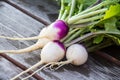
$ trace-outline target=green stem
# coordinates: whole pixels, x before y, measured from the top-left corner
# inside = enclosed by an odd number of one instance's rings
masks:
[[[83,14],[96,10],[102,7],[103,6],[103,2],[97,5],[92,7],[85,10],[80,13],[79,13],[76,15],[70,18],[73,19]]]
[[[92,22],[91,24],[91,22],[79,24],[75,24],[69,26],[72,28],[81,28],[89,26],[94,25],[100,22],[101,21],[96,21]]]
[[[81,19],[86,18],[91,16],[96,15],[100,13],[103,13],[108,9],[106,8],[98,10],[85,14],[82,15],[71,19],[71,17],[68,21],[68,24],[73,24],[75,22],[80,20]]]
[[[105,16],[103,15],[97,15],[99,16],[95,16],[90,18],[84,19],[82,19],[74,23],[77,24],[89,22],[100,19]]]
[[[67,43],[74,39],[75,38],[79,35],[80,35],[81,31],[80,29],[79,31],[74,34],[65,41],[65,43]]]
[[[61,0],[61,7],[60,12],[58,18],[59,20],[61,18],[64,11],[64,0]]]
[[[75,43],[84,41],[88,39],[92,39],[90,38],[97,36],[95,35],[105,34],[105,31],[101,31],[97,32],[93,32],[82,35],[84,36],[79,37],[74,40],[70,42],[65,44],[67,47]]]
[[[65,10],[61,18],[59,19],[64,20],[65,20],[65,19],[67,15],[68,10]]]
[[[78,29],[79,31],[79,28],[75,28],[77,29],[74,29],[68,33],[68,34],[63,40],[62,38],[62,42],[65,42],[70,36],[71,38],[71,35],[77,31]]]
[[[73,19],[80,16],[80,15],[88,13],[96,10],[102,8],[100,7],[106,6],[112,4],[116,4],[114,3],[120,2],[120,0],[111,0],[107,1],[104,1],[92,7],[85,10],[80,13],[79,13],[76,15],[70,18],[72,19],[73,17]]]
[[[79,10],[78,13],[80,13],[81,12],[83,8],[83,4],[80,4]]]
[[[70,42],[65,44],[66,48],[67,47],[75,43],[80,42],[84,39],[94,35],[94,33],[87,33],[89,34],[85,34],[85,35],[75,39],[76,40],[74,40]]]
[[[93,46],[89,48],[86,49],[88,50],[86,51],[91,52],[102,49],[109,46],[113,45],[114,44],[110,41],[105,41],[107,42],[104,42],[100,44]]]
[[[68,16],[68,19],[71,17],[74,12],[75,8],[74,10],[76,4],[76,0],[72,0],[71,8]]]
[[[69,10],[70,9],[65,9],[65,10],[61,18],[61,20],[62,20],[66,21],[68,17],[67,14],[68,16]],[[69,2],[68,7],[70,7],[70,3]]]
[[[120,33],[116,32],[108,31],[100,31],[96,32],[92,33],[92,32],[84,35],[78,38],[77,38],[74,40],[70,42],[65,44],[66,46],[67,47],[73,44],[78,42],[82,42],[83,40],[86,41],[84,40],[89,39],[96,36],[96,35],[105,34],[115,34],[120,35]]]

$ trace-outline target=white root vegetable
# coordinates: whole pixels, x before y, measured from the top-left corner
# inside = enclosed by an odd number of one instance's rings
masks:
[[[78,44],[74,44],[72,45],[67,49],[66,56],[67,60],[71,61],[71,64],[76,65],[80,65],[84,64],[87,60],[88,56],[88,52],[86,51],[85,47],[81,46],[83,45]]]
[[[66,64],[69,64],[70,63],[77,66],[84,64],[87,60],[88,58],[88,54],[86,50],[82,45],[78,44],[75,44],[71,45],[71,46],[67,48],[66,55],[67,61],[58,62],[51,65],[50,68],[56,65],[59,66],[53,70],[55,70]]]
[[[47,27],[42,29],[39,35],[35,37],[21,38],[14,38],[10,37],[0,36],[0,38],[4,38],[14,40],[29,40],[38,39],[38,41],[33,45],[29,47],[23,49],[15,50],[0,50],[0,53],[24,53],[33,51],[41,48],[50,41],[55,40],[59,40],[65,37],[67,34],[69,30],[68,26],[67,25],[64,21],[60,20],[58,20],[54,22]]]
[[[42,50],[41,51],[40,58],[41,56],[41,61],[37,63],[28,69],[22,72],[10,80],[15,80],[16,79],[20,76],[30,71],[31,70],[32,70],[43,64],[46,64],[45,67],[48,65],[52,64],[52,62],[56,62],[62,59],[65,55],[65,48],[63,44],[61,42],[57,41],[54,41],[50,42],[44,46]]]

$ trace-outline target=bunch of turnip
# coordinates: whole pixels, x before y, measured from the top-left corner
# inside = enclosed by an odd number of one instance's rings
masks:
[[[33,45],[32,48],[29,47],[21,50],[13,50],[7,51],[5,52],[9,52],[20,53],[30,51],[41,48],[41,47],[40,47],[42,43],[45,42],[44,43],[43,47],[42,45],[43,49],[41,51],[40,58],[41,56],[41,61],[37,63],[28,69],[22,72],[16,76],[11,79],[11,80],[15,80],[16,79],[22,75],[36,68],[42,64],[47,64],[45,65],[41,68],[40,69],[41,70],[47,66],[50,66],[55,64],[59,61],[65,57],[66,52],[66,48],[62,42],[59,41],[66,36],[69,30],[68,25],[67,27],[66,23],[63,23],[65,22],[61,20],[57,20],[57,21],[53,23],[49,26],[45,28],[40,32],[40,37],[39,37],[40,39],[39,40],[47,39],[47,41],[43,42],[40,41],[39,43],[39,41],[34,45],[38,45],[36,46]],[[10,39],[17,40],[17,39],[19,40],[20,38],[7,38]],[[75,64],[78,65],[83,64],[87,59],[87,57],[85,58],[86,60],[79,64]],[[32,76],[34,73],[29,76],[25,78],[23,78],[23,80],[28,78]],[[85,54],[81,55],[80,56],[84,58],[85,56],[83,55]],[[26,40],[30,39],[29,40],[32,38],[28,38],[28,39],[26,38]],[[23,40],[25,39],[25,38],[22,38],[24,39],[20,39]],[[53,36],[55,37],[51,37],[51,35]],[[78,49],[81,47],[77,47]],[[85,55],[87,55],[86,53],[88,52],[86,52]],[[39,69],[37,70],[38,72],[39,70]],[[47,30],[48,32],[45,31]],[[80,51],[82,52],[81,49]],[[53,27],[54,25],[54,29]],[[32,39],[34,39],[33,37]],[[27,49],[29,48],[29,50]],[[73,53],[72,51],[71,53]],[[75,53],[74,55],[76,55]],[[52,31],[53,30],[55,31]],[[79,54],[79,51],[78,52]]]
[[[51,30],[54,30],[55,29],[55,31],[53,32],[56,32],[52,34],[56,36],[52,37],[49,36],[46,38],[52,41],[48,41],[41,51],[40,58],[41,56],[41,61],[37,63],[28,69],[22,72],[16,76],[11,79],[11,80],[15,80],[16,79],[20,76],[30,71],[31,70],[35,69],[36,68],[42,64],[47,64],[45,65],[41,68],[40,69],[41,70],[47,66],[50,66],[55,64],[59,61],[64,58],[66,53],[66,48],[63,43],[60,42],[60,40],[66,36],[68,32],[68,27],[65,23],[64,24],[62,20],[57,20],[56,24],[58,22],[59,24],[63,24],[63,27],[60,27],[61,26],[57,24],[53,26],[59,26],[58,27],[58,29],[54,27],[53,29],[52,28],[48,30],[51,32]],[[81,60],[80,64],[75,63],[76,65],[80,65],[84,63],[85,63],[86,60],[87,60],[87,56],[84,56],[84,55],[87,55],[87,50],[85,53],[81,51],[85,51],[85,49],[83,50],[79,49],[82,47],[76,46],[77,50],[78,49],[80,50],[76,53],[79,53],[80,51],[80,55],[75,54],[72,52],[70,52],[74,54],[74,55],[81,56],[81,58],[80,57],[77,59],[81,59],[83,57],[83,59],[86,59],[82,61]],[[42,39],[43,38],[44,40],[44,36],[46,36],[49,34],[45,33],[47,31],[44,31],[48,28],[45,28],[41,31],[40,35],[44,35],[40,38]],[[32,76],[34,73],[29,76],[25,78],[23,78],[23,80],[28,78]],[[75,59],[74,57],[74,59],[70,59],[69,63],[72,63],[72,61],[70,61]],[[62,28],[61,32],[59,28],[59,27]],[[76,51],[74,48],[73,49],[72,51]],[[79,63],[79,60],[75,60],[78,61]],[[52,26],[47,27],[49,28],[50,27]],[[67,49],[68,51],[69,49],[69,48]],[[38,72],[39,70],[39,69],[37,70]],[[70,53],[69,55],[71,55]],[[56,31],[57,30],[59,31]]]
[[[36,67],[40,64],[44,62],[47,60],[49,60],[48,62],[49,63],[45,65],[39,69],[35,71],[35,72],[28,76],[22,79],[23,80],[25,80],[29,78],[33,75],[39,71],[40,71],[45,68],[49,65],[49,68],[52,69],[51,66],[52,67],[57,65],[59,67],[55,68],[52,68],[55,70],[56,70],[62,66],[66,64],[69,64],[70,63],[77,66],[84,64],[87,60],[88,56],[88,52],[86,51],[85,47],[81,46],[83,45],[78,44],[74,44],[68,47],[66,51],[66,53],[64,52],[64,54],[60,54],[59,51],[58,53],[59,49],[57,50],[56,51],[54,54],[50,54],[51,58],[50,56],[51,59],[50,60],[48,59],[45,58],[49,58],[45,56],[50,53],[45,54],[45,52],[48,52],[45,50],[49,48],[47,48],[50,43],[46,45],[41,52],[41,61],[44,61],[42,62],[40,62],[36,64],[27,70],[23,72],[14,78],[14,79],[19,76],[26,72],[27,72],[32,69]],[[57,62],[64,57],[65,55],[67,59],[66,61]],[[64,50],[62,51],[65,51],[64,47],[63,49],[63,44],[61,48]],[[53,58],[55,60],[51,61]],[[56,61],[54,58],[57,58]]]
[[[103,0],[100,2],[101,0],[97,0],[97,2],[95,3],[90,2],[92,4],[87,4],[85,3],[90,1],[87,0],[61,0],[61,7],[58,19],[48,26],[42,29],[39,35],[34,37],[24,38],[14,38],[10,37],[0,36],[0,38],[4,38],[12,40],[32,40],[37,39],[38,41],[33,45],[24,49],[14,50],[0,50],[0,53],[24,53],[29,52],[42,48],[40,56],[41,58],[41,60],[37,63],[28,69],[22,72],[10,80],[14,80],[16,79],[20,76],[30,71],[31,70],[35,69],[42,64],[46,64],[44,66],[37,70],[32,74],[23,79],[23,80],[27,79],[37,72],[49,66],[49,67],[51,70],[53,66],[57,65],[58,67],[54,69],[57,69],[66,64],[68,64],[70,63],[77,66],[80,65],[84,64],[87,60],[88,56],[88,52],[90,52],[109,46],[114,44],[115,43],[118,45],[120,45],[120,30],[119,26],[120,16],[120,9],[119,11],[120,4],[120,0]],[[65,57],[65,55],[67,60],[59,62],[59,61]]]

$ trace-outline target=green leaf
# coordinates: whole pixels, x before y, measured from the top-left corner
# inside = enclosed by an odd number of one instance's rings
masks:
[[[120,16],[120,4],[115,4],[117,5],[111,5],[109,9],[110,10],[107,10],[103,19],[103,20],[116,16]]]
[[[96,37],[95,37],[93,41],[93,43],[98,44],[102,42],[104,37],[104,35],[100,35]]]
[[[117,29],[116,22],[117,24],[117,19],[114,17],[109,19],[104,22],[105,30],[106,31],[120,31]]]
[[[79,0],[77,1],[81,1],[84,7],[84,9],[85,9],[94,4],[97,0]]]

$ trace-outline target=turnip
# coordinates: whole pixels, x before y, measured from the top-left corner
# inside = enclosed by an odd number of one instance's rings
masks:
[[[47,27],[42,29],[39,35],[35,37],[23,38],[15,38],[0,36],[2,38],[4,38],[14,40],[29,40],[38,39],[38,41],[36,42],[37,43],[29,47],[23,49],[15,50],[0,50],[0,53],[21,53],[30,52],[34,50],[39,49],[43,47],[45,46],[43,45],[46,45],[49,41],[54,40],[59,40],[65,37],[67,34],[69,30],[68,26],[67,25],[64,21],[60,20],[56,20],[56,21],[52,23],[52,24]]]
[[[88,54],[86,50],[82,45],[78,44],[74,44],[69,47],[68,48],[66,53],[66,57],[68,61],[66,62],[69,62],[74,65],[80,65],[84,64],[87,60],[88,56]]]
[[[44,36],[51,40],[59,40],[65,37],[67,34],[69,30],[69,29],[66,23],[62,20],[56,20],[55,22],[50,25],[50,26],[45,28],[40,34],[43,38]]]
[[[51,64],[53,63],[51,62],[56,62],[62,59],[65,55],[65,49],[64,45],[60,42],[55,40],[56,41],[52,41],[45,45],[41,51],[40,58],[41,56],[41,61],[37,63],[33,66],[26,70],[22,72],[10,80],[13,80],[26,73],[30,71],[31,70],[35,69],[36,68],[42,64],[47,64],[44,66],[47,66]]]

